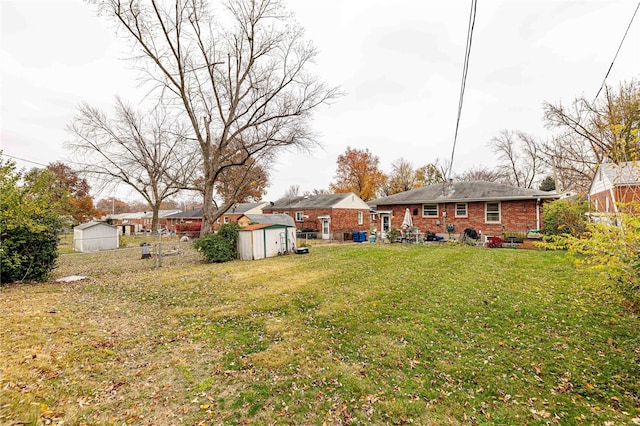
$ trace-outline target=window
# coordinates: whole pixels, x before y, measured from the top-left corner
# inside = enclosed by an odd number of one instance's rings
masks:
[[[487,202],[485,205],[485,221],[488,223],[500,223],[501,221],[500,202]]]
[[[423,207],[423,217],[438,217],[438,205],[436,204],[424,204]]]
[[[224,216],[224,222],[225,224],[229,223],[229,218],[228,216]]]
[[[303,211],[297,211],[295,214],[295,220],[301,222],[304,220],[304,215]]]
[[[467,212],[467,203],[456,203],[455,217],[467,217],[468,213]]]
[[[358,214],[358,225],[362,225],[363,223],[363,212],[359,211]]]
[[[285,215],[289,216],[289,212],[287,211],[283,212]]]

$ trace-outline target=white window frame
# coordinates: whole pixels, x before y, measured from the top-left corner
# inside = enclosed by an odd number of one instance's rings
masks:
[[[485,223],[501,223],[501,203],[498,201],[493,201],[489,202],[485,202]],[[498,218],[498,220],[489,220],[489,214],[495,215],[497,212]],[[495,205],[493,204],[497,205],[497,211],[493,210],[489,211],[488,207],[490,206],[488,205]]]
[[[358,225],[363,225],[363,216],[364,216],[362,211],[358,211]]]
[[[456,203],[455,206],[455,217],[459,217],[461,218],[468,217],[468,203]],[[464,206],[464,214],[459,214],[459,210],[458,207],[460,206]]]
[[[302,211],[296,211],[295,214],[295,220],[298,222],[303,222],[304,220],[304,212]]]
[[[422,207],[422,217],[431,217],[438,218],[439,216],[439,204],[435,203],[429,203],[427,204],[423,204]],[[425,214],[426,212],[426,207],[428,206],[435,206],[435,214]],[[430,209],[432,213],[434,211]]]
[[[228,224],[230,221],[229,217],[228,216],[224,216],[224,224]]]

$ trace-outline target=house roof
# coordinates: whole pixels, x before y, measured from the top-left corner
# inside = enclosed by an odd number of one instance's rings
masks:
[[[84,223],[80,225],[75,226],[74,229],[81,230],[87,229],[96,226],[104,226],[115,229],[115,227],[103,222],[98,222],[92,221],[94,222],[90,222]]]
[[[625,185],[635,185],[640,183],[640,164],[636,162],[624,162],[619,164],[605,163],[599,165],[599,172],[605,175],[614,186]]]
[[[133,220],[145,218],[153,218],[153,211],[145,211],[143,212],[134,212],[124,213],[112,215],[107,215],[108,218],[116,220]],[[159,218],[164,218],[169,217],[181,211],[177,209],[171,209],[169,210],[159,210],[158,215]]]
[[[167,218],[171,219],[190,218],[190,219],[197,218],[202,218],[203,216],[203,208],[198,208],[190,210],[175,213],[166,217]]]
[[[455,182],[447,184],[436,184],[425,186],[408,191],[377,199],[369,203],[374,206],[384,206],[402,204],[411,204],[457,202],[491,201],[534,199],[541,198],[546,199],[561,198],[557,193],[532,189],[515,187],[491,182],[474,181],[472,182]]]
[[[287,209],[307,209],[328,208],[332,208],[344,200],[356,195],[350,192],[351,193],[328,194],[324,194],[308,196],[287,197],[279,199],[270,206],[266,207],[272,210]]]
[[[282,214],[246,214],[247,217],[253,222],[261,224],[273,224],[290,226],[294,227],[295,223],[292,217],[288,215]]]
[[[226,212],[234,214],[239,213],[245,213],[250,212],[253,210],[257,210],[262,211],[261,206],[262,207],[270,203],[266,202],[258,202],[256,203],[240,203],[235,205],[230,209]]]

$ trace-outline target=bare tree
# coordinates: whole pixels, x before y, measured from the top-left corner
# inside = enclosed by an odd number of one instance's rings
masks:
[[[300,187],[301,186],[293,184],[295,185],[292,185],[288,188],[283,196],[285,198],[291,198],[298,197],[300,194]]]
[[[540,160],[540,156],[537,143],[531,136],[519,131],[515,132],[506,130],[502,130],[499,135],[491,139],[490,145],[498,157],[504,170],[504,175],[510,184],[518,187],[527,188],[533,188],[536,179],[543,170],[543,164]]]
[[[96,179],[104,188],[122,183],[128,186],[141,195],[153,212],[152,223],[152,230],[157,231],[159,210],[162,203],[188,185],[196,169],[195,158],[187,148],[185,130],[179,121],[163,108],[156,108],[153,112],[147,113],[136,112],[117,97],[113,118],[109,117],[100,110],[85,103],[80,106],[74,119],[67,129],[72,135],[73,139],[65,144],[76,156],[76,163],[84,173]]]
[[[330,88],[306,70],[317,55],[313,45],[303,39],[303,33],[277,0],[227,0],[215,19],[206,0],[175,0],[169,7],[156,0],[98,0],[101,12],[113,20],[131,41],[141,68],[163,103],[179,108],[188,119],[193,137],[199,146],[204,182],[202,234],[210,231],[213,222],[225,209],[214,210],[213,200],[216,183],[225,169],[244,166],[250,159],[265,152],[274,153],[283,148],[291,147],[308,148],[317,142],[308,125],[313,109],[339,95],[337,88]],[[237,145],[230,154],[229,145]]]
[[[640,82],[633,80],[620,85],[617,91],[607,86],[603,92],[604,96],[595,101],[589,100],[584,97],[576,98],[571,105],[544,103],[545,120],[547,127],[559,131],[551,139],[540,146],[543,160],[552,168],[556,181],[556,187],[558,191],[571,190],[582,192],[587,191],[598,165],[608,160],[615,163],[640,160],[640,141],[637,136],[640,125]]]
[[[465,182],[476,181],[480,181],[502,183],[506,183],[507,181],[505,174],[500,168],[495,169],[491,169],[481,166],[477,166],[479,167],[469,169],[455,176],[455,180]]]
[[[569,191],[573,191],[581,193],[588,191],[591,182],[598,165],[596,157],[587,145],[580,140],[576,140],[576,135],[571,133],[565,133],[554,137],[540,145],[541,158],[551,171],[555,181],[555,187],[558,192]]]
[[[616,163],[627,161],[636,161],[640,159],[638,132],[640,125],[640,81],[633,80],[628,83],[621,83],[617,91],[605,86],[604,97],[594,102],[583,97],[575,99],[571,106],[567,107],[560,104],[544,103],[545,119],[548,127],[558,129],[564,134],[569,134],[573,136],[571,143],[585,145],[587,149],[583,148],[573,148],[580,152],[589,151],[593,162],[600,164],[606,159]]]

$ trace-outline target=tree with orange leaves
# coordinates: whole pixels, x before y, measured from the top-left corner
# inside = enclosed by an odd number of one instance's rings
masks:
[[[379,158],[371,153],[367,148],[363,150],[347,147],[346,152],[338,156],[337,163],[337,169],[334,182],[330,184],[330,190],[335,193],[339,193],[352,192],[359,196],[363,201],[368,201],[376,197],[379,190],[387,178],[379,169]]]

